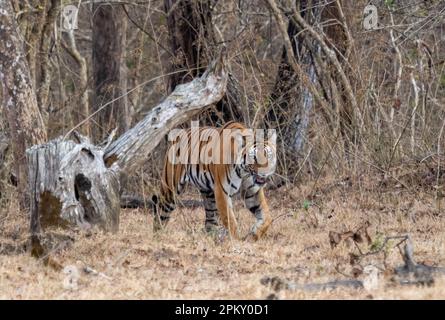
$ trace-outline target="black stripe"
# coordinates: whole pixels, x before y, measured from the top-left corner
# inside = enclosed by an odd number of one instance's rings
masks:
[[[206,178],[209,182],[209,184],[212,178],[212,176],[210,172],[208,171],[207,170],[204,174]]]
[[[256,205],[250,208],[249,209],[250,211],[255,213],[260,207],[260,205]]]
[[[164,207],[163,206],[162,211],[166,213],[169,213],[174,210],[166,207]]]
[[[201,179],[206,186],[208,182],[208,176],[207,178],[206,172],[203,172],[201,176]]]
[[[200,188],[205,189],[203,188],[207,188],[207,178],[205,174],[205,172],[202,172],[199,178],[200,186]]]
[[[245,199],[249,199],[255,196],[255,193],[254,193],[250,195],[245,197]]]
[[[199,191],[206,197],[214,196],[213,195],[213,190],[209,189],[203,189]]]
[[[190,175],[189,175],[192,181],[195,186],[199,187],[199,184],[196,179],[197,178],[193,172],[194,170],[192,169],[196,166],[190,166],[192,167]]]
[[[221,187],[223,191],[226,195],[230,195],[229,194],[225,189],[223,185],[221,183]]]
[[[212,189],[209,178],[208,177],[206,172],[205,174],[206,182],[206,186],[208,190],[211,190]]]
[[[241,175],[239,171],[239,167],[237,166],[236,165],[235,172],[239,179],[240,177],[241,179]]]

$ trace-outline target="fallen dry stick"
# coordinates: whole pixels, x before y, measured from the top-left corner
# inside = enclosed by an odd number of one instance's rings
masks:
[[[363,282],[359,280],[336,280],[328,282],[323,283],[319,283],[299,284],[280,279],[279,277],[265,277],[260,280],[261,284],[271,287],[274,291],[287,290],[317,291],[332,290],[343,287],[355,289],[359,289],[364,288]]]
[[[85,273],[94,275],[99,276],[111,281],[112,279],[112,278],[108,276],[101,272],[99,272],[92,268],[88,266],[85,266],[83,269],[83,270]]]
[[[123,195],[120,199],[120,207],[123,208],[133,209],[140,208],[145,208],[152,209],[154,205],[150,197],[144,198],[139,196]],[[194,208],[198,207],[203,206],[202,201],[196,200],[192,200],[182,200],[177,202],[178,207]]]

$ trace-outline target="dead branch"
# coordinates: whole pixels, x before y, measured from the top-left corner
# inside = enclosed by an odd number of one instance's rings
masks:
[[[152,202],[151,197],[145,198],[137,196],[123,195],[121,197],[120,204],[121,208],[134,209],[139,208],[143,208],[152,209],[155,204]],[[203,205],[202,201],[189,199],[183,200],[177,202],[178,207],[195,208],[204,206]]]
[[[84,272],[88,274],[93,274],[91,275],[99,276],[106,279],[110,281],[114,280],[113,279],[105,274],[94,269],[88,266],[85,266],[83,269]]]
[[[73,110],[74,119],[76,124],[86,117],[89,113],[89,105],[88,82],[88,72],[86,59],[81,55],[77,47],[75,38],[74,34],[74,30],[70,30],[66,32],[68,36],[69,45],[65,44],[65,42],[61,41],[62,46],[76,62],[79,67],[79,74],[81,93],[82,91],[81,97],[80,110]],[[86,135],[90,135],[90,122],[83,126],[82,133]]]
[[[308,292],[331,290],[342,288],[363,289],[363,282],[359,280],[336,280],[323,283],[318,283],[300,284],[281,279],[278,277],[266,277],[261,278],[260,283],[263,285],[268,286],[275,291],[287,290],[296,291],[300,290],[303,291],[310,291]]]
[[[401,254],[405,264],[394,269],[394,276],[391,280],[401,285],[432,285],[435,280],[435,276],[440,275],[445,275],[445,267],[438,267],[430,266],[423,264],[417,264],[414,259],[414,253],[412,241],[410,236],[406,235],[404,240],[403,240],[396,246],[399,247],[404,241],[405,243],[403,250],[400,250],[400,254]]]

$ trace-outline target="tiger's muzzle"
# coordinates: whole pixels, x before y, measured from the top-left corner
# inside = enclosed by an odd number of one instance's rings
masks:
[[[253,179],[255,184],[261,186],[263,186],[268,181],[268,177],[262,176],[257,174],[253,174]]]

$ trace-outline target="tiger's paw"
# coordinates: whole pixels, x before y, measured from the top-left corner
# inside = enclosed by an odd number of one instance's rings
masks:
[[[257,241],[264,236],[267,231],[272,223],[272,219],[265,219],[265,221],[259,221],[252,226],[249,233],[248,234],[244,239],[244,240],[248,240],[249,238],[255,241]]]
[[[260,237],[258,233],[258,228],[257,224],[254,224],[250,229],[249,233],[242,239],[245,241],[257,241]]]
[[[253,242],[251,241],[256,242],[259,238],[257,234],[251,231],[251,232],[248,233],[243,239],[243,241],[251,242]]]

